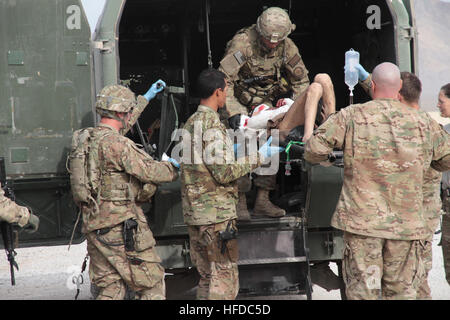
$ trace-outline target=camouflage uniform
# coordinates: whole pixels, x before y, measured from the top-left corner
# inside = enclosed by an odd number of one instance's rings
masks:
[[[262,19],[262,14],[258,19],[258,24],[239,30],[227,44],[224,57],[220,63],[219,70],[227,75],[229,86],[227,92],[226,106],[221,112],[222,117],[226,119],[238,114],[248,115],[254,107],[263,103],[272,107],[278,98],[283,95],[290,94],[293,100],[300,96],[310,84],[307,71],[297,47],[291,39],[287,38],[288,30],[286,36],[281,38],[281,43],[269,53],[261,42],[260,35],[261,30],[270,29],[276,30],[286,28],[285,24],[291,21],[284,21],[285,17],[279,13],[282,9],[276,8],[270,8],[265,11],[272,11],[267,19]],[[265,190],[274,190],[276,183],[276,176],[263,176],[257,175],[254,180],[255,186]],[[246,84],[245,80],[255,79],[260,77],[264,78]],[[243,188],[239,192],[246,192]],[[263,23],[268,25],[259,25]]]
[[[434,233],[438,227],[440,222],[442,204],[440,194],[442,173],[438,172],[432,168],[429,168],[424,175],[423,192],[423,202],[424,218],[426,221],[428,226],[429,234],[428,238],[424,240],[423,260],[425,267],[425,278],[422,284],[418,289],[417,298],[423,300],[431,300],[431,291],[427,279],[432,267],[432,242]]]
[[[266,52],[259,39],[259,35],[256,29],[256,24],[238,31],[234,37],[228,43],[225,51],[225,55],[220,64],[219,70],[227,74],[229,87],[227,91],[226,107],[223,111],[228,118],[238,114],[247,114],[252,111],[252,107],[263,103],[273,107],[274,100],[279,96],[291,92],[294,101],[309,85],[308,71],[304,64],[297,47],[291,39],[287,38],[270,53]],[[245,84],[244,81],[257,77],[268,77],[265,79]]]
[[[425,274],[423,283],[420,286],[417,293],[417,298],[423,300],[431,300],[431,291],[427,281],[428,275],[432,267],[432,242],[433,236],[440,222],[441,210],[442,203],[440,197],[440,185],[442,174],[431,168],[430,167],[424,175],[423,192],[423,201],[424,217],[428,224],[429,230],[429,238],[423,242],[424,247],[422,259],[425,267]],[[368,78],[360,83],[363,89],[370,95],[372,76],[369,74]],[[430,117],[427,113],[426,117]]]
[[[446,171],[443,175],[442,186],[442,196],[443,210],[445,214],[443,215],[441,228],[442,232],[442,247],[444,263],[445,272],[447,281],[450,285],[450,172]],[[450,133],[450,126],[448,123],[445,127],[446,131]]]
[[[24,227],[28,222],[30,218],[30,213],[28,208],[18,205],[13,201],[6,197],[3,190],[0,185],[0,221],[5,221],[12,224],[16,224],[20,227]]]
[[[237,261],[237,243],[236,239],[226,242],[226,249],[222,254],[218,239],[219,232],[225,230],[229,224],[235,231],[236,207],[238,196],[236,179],[248,173],[261,165],[260,155],[242,157],[238,163],[234,161],[233,143],[226,133],[226,128],[220,121],[218,113],[209,107],[200,105],[197,111],[187,121],[184,127],[191,135],[191,144],[193,152],[190,162],[183,159],[181,165],[182,202],[184,221],[188,226],[190,241],[190,250],[191,258],[201,276],[197,293],[197,299],[235,299],[239,288]],[[216,153],[211,155],[223,160],[211,163],[203,156],[203,152],[209,145],[203,135],[207,132],[215,132]],[[195,128],[200,125],[201,133]],[[197,157],[201,161],[194,161]]]
[[[304,157],[308,162],[317,163],[326,160],[329,153],[335,148],[342,148],[344,152],[344,181],[340,197],[331,223],[334,227],[345,231],[346,247],[344,251],[343,267],[347,289],[347,296],[352,299],[377,299],[381,290],[383,298],[396,299],[417,298],[417,288],[422,282],[425,275],[423,260],[425,246],[424,240],[429,239],[430,229],[427,214],[423,208],[423,186],[424,176],[431,166],[438,171],[444,171],[450,169],[450,144],[447,136],[437,123],[422,111],[418,111],[392,99],[377,99],[361,105],[352,105],[331,116],[327,120],[307,143]],[[401,270],[399,261],[408,261]],[[393,259],[401,256],[403,260]],[[396,277],[390,276],[396,272]]]
[[[367,94],[371,96],[371,86],[372,76],[370,73],[369,76],[363,81],[359,81],[359,83],[365,91]]]
[[[97,165],[101,173],[98,190],[91,195],[96,201],[95,205],[86,205],[82,206],[83,225],[82,230],[86,235],[88,243],[88,253],[90,257],[90,272],[91,282],[101,289],[97,299],[123,299],[125,294],[125,284],[132,290],[138,293],[141,299],[165,299],[164,270],[160,264],[161,260],[156,252],[154,238],[141,207],[137,201],[149,201],[156,189],[155,184],[173,181],[177,176],[177,172],[169,162],[158,162],[152,159],[149,155],[137,148],[133,142],[119,133],[116,129],[105,124],[100,123],[93,131],[93,138],[90,142],[94,152],[98,152],[98,161]],[[134,219],[138,225],[134,233],[135,251],[125,251],[123,235],[123,222],[129,219]],[[137,108],[133,112],[140,113],[147,104],[147,100],[139,96]],[[123,132],[127,131],[138,117],[134,113]],[[99,103],[97,103],[97,111],[101,114],[105,112],[98,109]]]

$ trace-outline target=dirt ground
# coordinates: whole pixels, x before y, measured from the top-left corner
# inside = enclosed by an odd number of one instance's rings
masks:
[[[6,255],[0,257],[0,300],[73,300],[76,293],[76,285],[72,283],[73,277],[79,274],[86,252],[86,242],[78,245],[73,245],[68,252],[68,246],[40,247],[17,249],[17,260],[20,269],[16,273],[16,285],[11,287],[9,271],[9,265],[6,259]],[[434,236],[433,247],[433,268],[429,276],[429,282],[434,300],[450,300],[450,285],[446,282],[444,273],[441,247],[437,245],[440,239],[440,234]],[[340,300],[340,295],[338,290],[328,292],[320,287],[314,285],[312,299],[317,300]],[[87,300],[91,299],[88,271],[83,272],[84,283],[80,285],[79,300]],[[303,296],[260,297],[276,300],[283,299],[289,300],[296,299],[302,300],[307,298]],[[337,273],[336,265],[332,264],[333,271]]]

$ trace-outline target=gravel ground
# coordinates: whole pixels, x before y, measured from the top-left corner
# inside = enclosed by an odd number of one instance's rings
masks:
[[[78,245],[73,245],[68,252],[68,246],[40,247],[17,249],[17,260],[20,270],[16,272],[16,286],[10,286],[9,265],[5,256],[0,257],[0,300],[73,300],[76,293],[76,287],[72,282],[72,278],[75,274],[79,274],[86,252],[86,242]],[[446,282],[444,273],[441,247],[437,245],[440,239],[440,234],[434,236],[433,247],[433,268],[429,276],[429,282],[434,300],[450,300],[450,285]],[[317,286],[313,286],[313,300],[340,300],[340,295],[338,290],[328,292]],[[83,300],[91,300],[90,289],[90,283],[88,277],[88,271],[83,272],[84,284],[80,285],[81,290],[78,299]],[[283,299],[290,300],[295,299],[304,300],[305,296],[280,296],[276,297],[260,297],[276,300]],[[333,271],[337,274],[336,265],[332,264]]]

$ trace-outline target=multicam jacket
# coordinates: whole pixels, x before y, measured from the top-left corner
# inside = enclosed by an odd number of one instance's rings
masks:
[[[159,184],[177,179],[177,172],[169,162],[159,162],[152,159],[149,155],[137,148],[135,144],[129,139],[120,134],[117,130],[105,124],[100,124],[95,129],[94,135],[102,139],[99,143],[98,152],[99,166],[101,174],[98,193],[91,196],[97,200],[98,209],[93,207],[82,208],[83,216],[83,232],[88,232],[102,228],[114,226],[128,219],[142,215],[141,208],[136,204],[136,200],[145,184]]]
[[[336,147],[344,151],[344,181],[340,197],[332,221],[332,226],[352,233],[389,239],[406,240],[423,239],[429,237],[430,232],[423,206],[423,187],[424,175],[431,166],[440,172],[450,169],[450,143],[447,135],[438,124],[422,111],[418,111],[393,99],[377,99],[366,103],[352,105],[329,117],[325,123],[317,129],[316,133],[307,143],[304,157],[308,161],[314,163],[326,160],[329,153]]]
[[[440,195],[441,181],[442,173],[439,172],[430,167],[424,175],[423,194],[423,201],[424,217],[428,224],[429,230],[429,238],[433,239],[432,238],[435,231],[439,224],[440,220],[441,212],[441,208],[442,204]],[[372,76],[370,73],[366,80],[360,82],[360,84],[367,94],[371,95],[371,86]],[[425,115],[429,117],[426,113]]]
[[[3,190],[0,185],[0,221],[5,221],[9,223],[16,224],[21,227],[25,226],[29,220],[30,214],[29,210],[25,207],[18,205],[13,201],[6,197]]]
[[[187,225],[206,225],[217,223],[236,218],[236,207],[238,196],[238,191],[236,181],[239,177],[243,176],[261,165],[262,160],[258,153],[253,156],[247,156],[238,161],[234,160],[233,144],[226,132],[226,128],[220,121],[218,113],[209,107],[200,105],[197,110],[187,121],[184,128],[190,135],[190,145],[192,153],[187,162],[184,153],[181,165],[182,200],[184,220]],[[214,143],[209,140],[207,136],[214,137]],[[209,157],[203,155],[212,150]]]
[[[423,201],[424,217],[428,223],[429,235],[429,240],[431,241],[435,232],[439,225],[441,216],[442,201],[441,200],[441,188],[442,172],[437,171],[431,167],[424,173],[423,192]],[[426,112],[424,116],[428,117],[433,124],[436,124]]]
[[[423,203],[424,217],[427,223],[429,232],[429,240],[431,241],[435,232],[439,225],[441,216],[441,211],[442,203],[440,193],[441,195],[441,185],[442,173],[437,171],[430,167],[424,175],[423,190]]]
[[[308,71],[304,64],[297,47],[291,39],[287,38],[270,54],[264,52],[258,39],[258,33],[255,25],[239,30],[236,34],[227,44],[224,57],[220,63],[219,70],[225,73],[228,78],[229,87],[227,91],[227,97],[225,113],[228,118],[238,114],[247,114],[251,107],[264,103],[272,105],[272,100],[281,94],[285,94],[292,90],[294,99],[300,95],[309,85]],[[251,81],[257,77],[267,77],[264,79]],[[245,84],[244,80],[251,82]]]
[[[450,172],[448,171],[444,173],[443,172],[442,186],[445,190],[446,189],[450,188]],[[447,124],[444,128],[447,132],[448,133],[450,134],[450,124]]]

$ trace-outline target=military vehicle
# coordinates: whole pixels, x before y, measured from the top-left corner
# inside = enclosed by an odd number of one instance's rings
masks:
[[[171,134],[196,110],[199,100],[195,95],[193,84],[200,71],[210,65],[217,68],[223,55],[226,44],[240,28],[254,24],[265,7],[278,6],[286,8],[297,27],[290,37],[297,45],[311,77],[320,72],[327,72],[334,82],[338,108],[348,106],[348,90],[344,83],[344,53],[351,47],[361,53],[361,64],[370,70],[381,61],[390,61],[399,65],[402,71],[417,71],[413,2],[408,0],[274,1],[267,0],[229,1],[189,0],[107,0],[93,37],[80,0],[9,0],[0,2],[0,113],[0,155],[6,159],[7,177],[14,189],[18,204],[30,206],[41,219],[40,230],[34,234],[20,233],[20,247],[33,246],[68,245],[78,211],[72,200],[66,162],[73,130],[93,125],[98,121],[93,107],[96,95],[106,84],[125,83],[137,94],[142,94],[156,79],[163,79],[168,85],[165,91],[153,100],[139,119],[140,132],[135,127],[130,136],[136,143],[148,143],[149,151],[156,157],[172,149]],[[338,163],[332,167],[312,166],[303,160],[301,154],[291,154],[292,175],[285,175],[283,154],[277,179],[277,189],[271,193],[271,200],[287,210],[287,216],[280,218],[255,218],[248,222],[239,223],[240,269],[240,297],[294,294],[305,294],[310,300],[312,291],[311,265],[320,262],[336,262],[340,271],[343,244],[341,231],[331,228],[330,221],[342,186],[342,169]],[[144,207],[157,242],[157,246],[167,273],[168,298],[180,298],[190,294],[197,281],[197,275],[189,257],[189,241],[181,210],[180,180],[159,187],[151,204]],[[354,102],[366,102],[369,98],[360,88],[356,88]],[[85,239],[77,227],[73,243],[80,243]],[[250,192],[250,209],[254,193]]]

